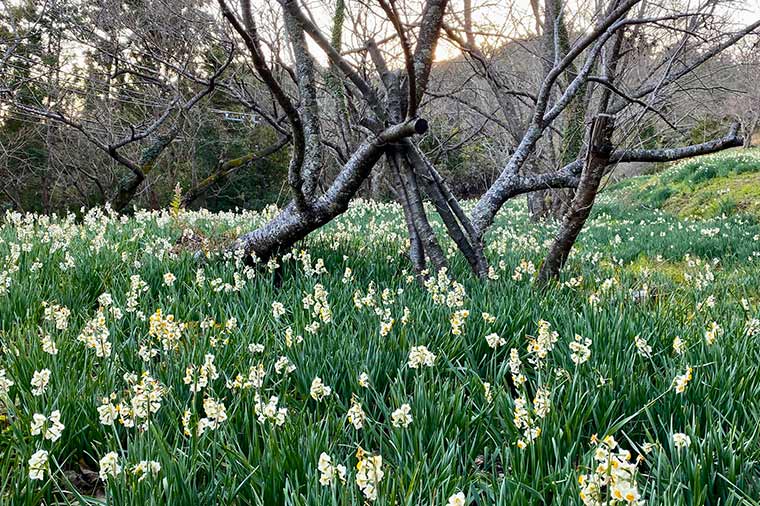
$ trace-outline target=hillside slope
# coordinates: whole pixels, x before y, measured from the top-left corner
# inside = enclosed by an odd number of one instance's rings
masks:
[[[630,203],[658,209],[684,217],[709,218],[723,215],[746,214],[760,218],[760,147],[749,150],[741,149],[700,157],[675,164],[661,172],[653,175],[630,178],[612,186],[608,190],[617,198]]]

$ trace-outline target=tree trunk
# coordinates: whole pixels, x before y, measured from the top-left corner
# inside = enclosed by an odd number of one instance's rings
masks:
[[[399,175],[403,190],[402,194],[404,197],[424,252],[430,259],[435,270],[437,271],[447,266],[446,256],[441,248],[435,233],[431,226],[426,213],[416,174],[408,160],[395,148],[388,155],[391,165]]]
[[[751,119],[744,129],[744,133],[743,146],[745,149],[749,149],[753,147],[753,137],[754,133],[757,128],[758,123],[760,123],[760,119],[759,115],[757,115]]]
[[[397,193],[398,201],[402,208],[409,237],[409,254],[410,260],[416,273],[420,273],[426,269],[426,261],[424,248],[418,232],[415,223],[409,204],[409,200],[402,182],[400,173],[391,166],[391,171],[394,177],[395,183],[398,189]],[[389,161],[387,165],[392,165]]]
[[[139,162],[139,171],[134,171],[126,176],[120,183],[117,191],[110,201],[111,208],[117,212],[123,212],[136,195],[139,188],[147,175],[153,168],[158,158],[177,136],[179,132],[179,127],[175,125],[171,130],[164,135],[159,135],[153,143],[142,152]]]
[[[547,190],[538,190],[527,194],[526,198],[531,221],[538,222],[546,218],[549,213],[549,208],[546,195],[547,195]]]
[[[231,245],[231,250],[242,250],[247,257],[255,256],[264,261],[289,248],[312,232],[346,211],[351,200],[369,175],[374,167],[389,145],[411,135],[426,133],[428,125],[424,119],[413,119],[390,127],[360,144],[324,194],[304,208],[299,208],[293,200],[274,218],[259,228],[241,236]]]
[[[590,214],[605,169],[609,164],[612,151],[611,136],[614,130],[614,118],[606,114],[600,114],[595,119],[589,142],[589,147],[580,181],[574,198],[563,220],[557,235],[541,268],[538,279],[539,284],[544,285],[551,279],[557,278],[561,269],[565,263],[578,236]]]
[[[488,265],[481,242],[475,239],[475,232],[468,218],[438,172],[419,149],[419,148],[407,140],[403,145],[403,151],[409,163],[416,171],[423,185],[428,196],[432,201],[450,236],[469,264],[474,273],[480,277],[485,277],[488,272]]]

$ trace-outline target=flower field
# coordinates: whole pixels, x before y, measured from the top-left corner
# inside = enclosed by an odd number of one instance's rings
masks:
[[[247,268],[234,252],[199,255],[197,250],[225,251],[217,245],[263,221],[267,213],[141,212],[127,219],[96,208],[80,218],[5,214],[0,238],[0,504],[239,505],[432,505],[619,504],[696,505],[760,504],[760,227],[746,217],[719,217],[699,222],[641,208],[621,207],[609,192],[600,201],[558,284],[541,293],[531,284],[554,226],[530,224],[520,204],[504,210],[487,241],[492,270],[487,281],[474,280],[450,246],[451,268],[420,283],[410,274],[403,216],[397,206],[358,201],[344,216],[312,236],[298,250],[265,264]]]

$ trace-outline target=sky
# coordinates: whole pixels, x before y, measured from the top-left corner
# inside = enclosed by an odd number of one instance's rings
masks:
[[[484,32],[503,34],[510,37],[518,37],[535,32],[535,21],[529,0],[471,0],[474,8],[473,25],[481,27]],[[721,12],[742,25],[760,19],[760,0],[724,0],[728,5],[720,8]],[[333,0],[304,0],[324,34],[329,34],[331,20]],[[577,27],[591,27],[594,22],[590,19],[580,17],[579,12],[590,11],[596,0],[567,0],[566,7],[571,23]],[[439,61],[457,58],[461,53],[454,45],[442,39],[436,51],[435,59]],[[415,2],[420,3],[425,0],[396,0],[398,4],[410,6],[409,12],[421,12],[421,8],[414,6]],[[497,45],[500,38],[488,36],[480,36],[479,44],[483,46],[490,42]],[[312,43],[313,53],[322,64],[327,63],[327,57]],[[463,0],[450,0],[449,4],[455,13],[462,10]],[[683,0],[682,3],[695,7],[707,0]],[[345,45],[352,47],[361,46],[363,42],[356,39],[350,41],[350,36]],[[254,8],[264,6],[267,0],[253,0]],[[379,23],[368,20],[366,25],[379,30]],[[347,0],[349,7],[354,3],[353,11],[357,10],[355,6],[360,3],[355,0]],[[674,3],[680,0],[659,0],[662,4]],[[365,0],[367,4],[379,5],[376,0]],[[388,32],[375,36],[376,41],[382,39]],[[378,14],[382,12],[378,6],[374,11]]]

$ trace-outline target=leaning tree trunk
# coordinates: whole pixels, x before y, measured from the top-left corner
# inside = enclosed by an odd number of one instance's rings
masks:
[[[585,163],[577,190],[568,210],[564,217],[557,235],[541,268],[538,279],[539,284],[545,284],[548,280],[557,278],[561,269],[565,263],[578,236],[589,216],[602,178],[606,168],[609,164],[612,151],[611,138],[614,127],[614,117],[606,114],[600,114],[595,119],[591,134]]]
[[[359,145],[325,193],[315,200],[299,206],[295,200],[290,202],[277,216],[257,229],[241,236],[231,245],[231,249],[237,251],[242,250],[247,258],[255,257],[262,261],[266,261],[273,256],[292,247],[293,245],[347,210],[350,202],[389,145],[409,136],[426,132],[428,127],[427,121],[420,119],[411,119],[399,124],[393,125]]]
[[[405,202],[402,205],[406,213],[408,212],[412,221],[422,248],[422,254],[429,257],[434,268],[437,271],[447,266],[446,258],[427,216],[419,187],[418,178],[408,160],[401,155],[397,148],[392,148],[387,155],[394,171],[398,173],[402,188],[401,194]]]
[[[481,278],[488,275],[488,266],[483,247],[481,242],[475,239],[476,235],[470,221],[443,179],[432,164],[418,147],[406,139],[402,144],[404,153],[409,164],[416,172],[424,187],[426,193],[431,200],[449,235],[470,265],[473,272]]]

